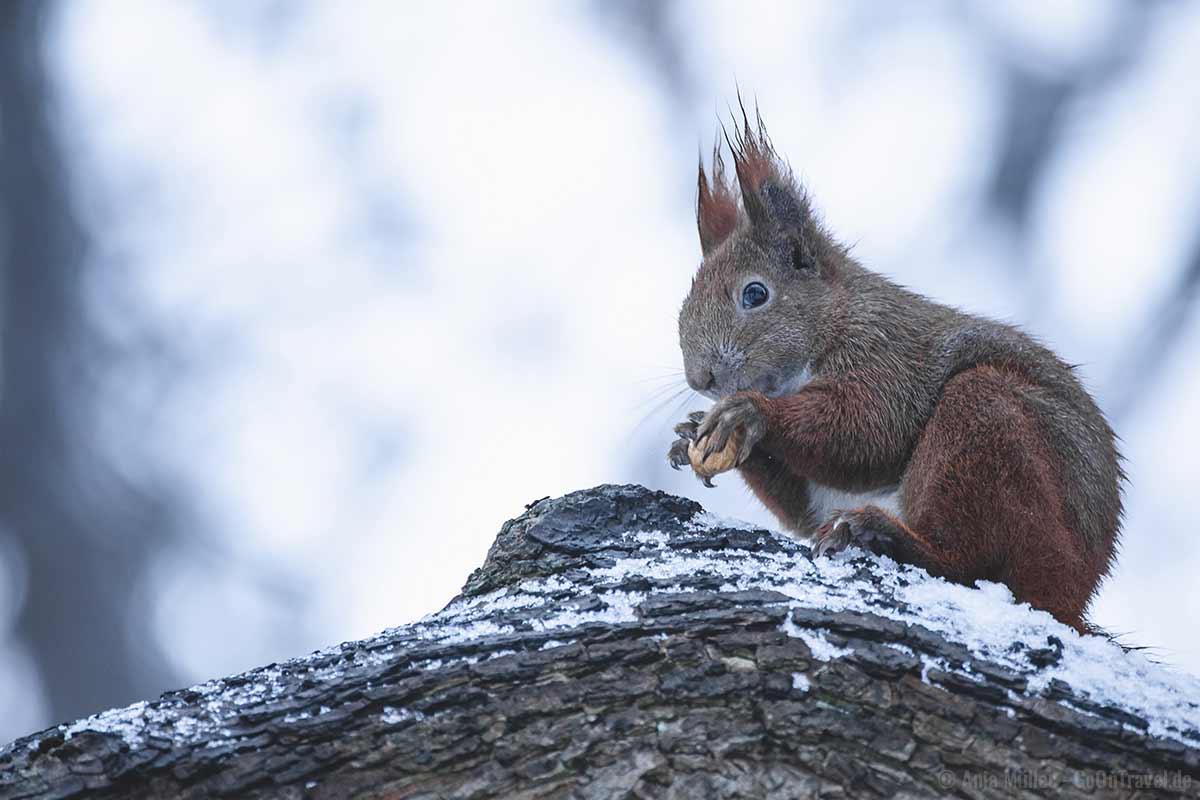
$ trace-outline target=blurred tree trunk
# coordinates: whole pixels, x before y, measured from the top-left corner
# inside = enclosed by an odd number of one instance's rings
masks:
[[[18,634],[31,648],[53,718],[70,718],[160,690],[172,680],[152,645],[138,639],[130,616],[135,610],[146,619],[149,609],[132,601],[152,544],[154,507],[104,467],[90,442],[87,417],[92,399],[90,378],[103,364],[104,354],[88,326],[83,301],[84,238],[72,214],[68,182],[49,112],[53,93],[45,58],[45,35],[59,6],[39,0],[6,0],[0,4],[0,536],[13,538],[26,563],[28,588],[18,622]]]

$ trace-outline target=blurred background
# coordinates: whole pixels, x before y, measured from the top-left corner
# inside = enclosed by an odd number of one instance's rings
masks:
[[[738,87],[759,104],[776,145],[811,188],[829,223],[867,265],[935,298],[1024,325],[1081,368],[1123,439],[1130,479],[1122,559],[1094,605],[1094,620],[1180,669],[1200,671],[1200,543],[1192,501],[1200,468],[1200,80],[1200,3],[1099,0],[988,2],[376,2],[8,0],[0,11],[0,741],[64,720],[398,625],[444,605],[483,557],[499,526],[533,500],[604,482],[637,482],[694,497],[722,515],[774,522],[732,475],[711,491],[664,463],[672,424],[705,403],[683,389],[675,316],[700,256],[693,218],[695,166]]]

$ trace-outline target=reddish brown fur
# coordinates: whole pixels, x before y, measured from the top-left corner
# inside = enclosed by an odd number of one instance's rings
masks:
[[[752,129],[746,111],[739,98],[743,121],[741,129],[734,128],[734,139],[730,139],[726,130],[725,138],[734,156],[735,171],[744,197],[757,194],[769,178],[779,178],[778,160],[760,116],[756,114],[757,130]]]
[[[727,238],[737,226],[739,217],[738,202],[726,182],[724,170],[724,162],[718,149],[714,149],[713,159],[713,184],[711,189],[701,160],[698,171],[697,221],[703,252],[707,253]]]
[[[963,582],[985,579],[1006,583],[1018,597],[1083,630],[1083,615],[1094,588],[1107,569],[1107,557],[1090,553],[1069,522],[1062,477],[1072,466],[1050,448],[1045,432],[1019,390],[1029,384],[1020,373],[993,366],[980,366],[949,380],[934,415],[924,429],[908,467],[901,503],[911,531],[899,541],[911,549],[910,558],[938,574]],[[926,537],[920,543],[914,530]]]
[[[851,512],[867,516],[867,523],[893,534],[899,560],[922,565],[931,572],[966,584],[981,579],[1006,583],[1016,596],[1084,631],[1083,615],[1094,586],[1106,570],[1107,559],[1092,557],[1067,522],[1060,476],[1068,466],[1048,447],[1044,434],[1018,390],[1027,383],[1019,372],[981,365],[951,379],[906,466],[891,461],[885,454],[896,450],[874,406],[867,381],[816,382],[798,394],[780,398],[754,397],[767,420],[769,433],[759,446],[763,452],[743,467],[743,474],[753,491],[780,519],[795,518],[808,493],[798,474],[832,485],[867,487],[903,476],[902,508],[908,524],[873,506]]]
[[[806,518],[809,501],[808,483],[797,478],[784,461],[763,451],[755,451],[746,462],[739,467],[742,476],[755,494],[774,515],[782,520],[794,520]]]
[[[906,469],[901,504],[907,524],[873,505],[851,512],[866,516],[865,525],[890,529],[899,560],[920,564],[932,572],[963,583],[983,579],[1006,583],[1017,596],[1082,630],[1084,612],[1093,587],[1107,568],[1104,560],[1091,556],[1068,524],[1060,476],[1067,465],[1048,447],[1044,434],[1018,390],[1026,382],[1020,374],[988,365],[966,371],[948,382],[935,414],[925,427]],[[835,453],[845,453],[845,421],[870,417],[868,408],[855,404],[853,393],[843,393],[836,413],[797,402],[761,401],[777,435],[763,445],[780,450],[791,468],[801,474],[827,474],[828,464],[839,461]],[[864,425],[851,433],[860,448],[886,450],[878,431]],[[777,491],[777,487],[751,480],[755,493]],[[837,476],[848,482],[857,482],[852,470]]]

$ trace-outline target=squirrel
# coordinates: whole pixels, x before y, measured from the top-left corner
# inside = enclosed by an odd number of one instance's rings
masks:
[[[687,450],[701,446],[704,457],[727,448],[744,481],[790,532],[811,539],[816,557],[857,546],[967,585],[980,579],[1004,583],[1016,597],[1083,633],[1094,630],[1084,619],[1090,601],[1114,561],[1121,520],[1124,473],[1113,430],[1070,366],[1029,335],[1013,327],[934,302],[866,269],[826,230],[805,190],[776,152],[757,111],[753,128],[744,107],[725,139],[732,156],[737,186],[727,182],[719,141],[714,149],[711,185],[700,162],[696,215],[703,258],[678,317],[687,385],[716,402],[708,412],[695,412],[679,425],[667,458],[674,468],[694,463]]]

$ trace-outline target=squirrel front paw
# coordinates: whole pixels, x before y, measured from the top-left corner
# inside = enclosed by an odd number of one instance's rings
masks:
[[[721,399],[709,412],[692,412],[685,421],[674,428],[678,437],[668,450],[668,461],[675,470],[689,464],[706,487],[713,487],[712,476],[744,464],[754,447],[766,434],[767,424],[754,396],[748,392]]]
[[[672,444],[668,451],[668,461],[674,470],[678,470],[683,467],[691,465],[689,450],[698,437],[697,430],[705,415],[704,411],[697,411],[689,414],[687,420],[675,426],[674,431],[678,437]],[[710,479],[700,476],[709,488],[713,485]]]
[[[676,426],[675,431],[679,438],[674,442],[668,452],[668,460],[672,467],[677,470],[686,465],[691,467],[695,475],[709,488],[714,488],[712,477],[736,466],[737,449],[740,441],[736,433],[729,439],[725,448],[718,451],[705,453],[708,439],[701,439],[698,430],[707,412],[692,412],[685,421]]]
[[[735,442],[736,449],[734,453],[733,466],[741,465],[748,459],[755,445],[763,439],[767,431],[767,421],[760,408],[759,402],[765,399],[755,393],[743,392],[721,399],[709,411],[698,426],[696,439],[704,459],[725,449],[732,438]]]

